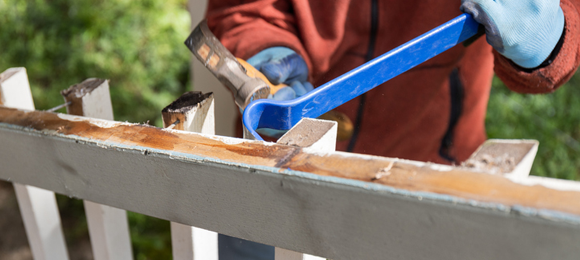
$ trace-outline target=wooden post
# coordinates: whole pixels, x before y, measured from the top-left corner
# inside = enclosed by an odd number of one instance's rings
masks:
[[[181,130],[211,135],[215,134],[214,98],[212,93],[203,94],[200,92],[187,92],[168,106],[164,108],[162,112],[164,127],[176,130]],[[189,260],[193,259],[198,260],[218,260],[218,233],[207,230],[193,227],[174,222],[171,222],[171,228],[173,259],[180,260],[185,259]]]
[[[295,146],[303,148],[305,151],[314,152],[332,152],[336,150],[337,130],[337,122],[324,120],[304,118],[295,126],[279,139],[276,143],[281,144]],[[275,250],[275,260],[322,260],[326,258],[314,256],[276,247]]]
[[[63,234],[57,205],[54,193],[50,191],[30,186],[14,183],[14,188],[23,219],[24,224],[30,246],[34,259],[51,260],[68,259],[68,254]],[[11,68],[0,74],[0,103],[5,106],[26,110],[35,110],[35,109],[25,68]]]
[[[215,133],[214,128],[215,130],[214,102],[213,93],[202,94],[200,91],[191,91],[185,93],[179,98],[162,110],[164,126],[173,129],[212,135]]]
[[[96,260],[133,259],[131,244],[128,225],[126,211],[121,209],[99,204],[85,200],[84,204],[94,258]],[[113,120],[113,112],[109,90],[108,80],[91,78],[72,86],[68,89],[61,92],[66,102],[72,102],[67,107],[67,113],[69,114],[109,120]]]

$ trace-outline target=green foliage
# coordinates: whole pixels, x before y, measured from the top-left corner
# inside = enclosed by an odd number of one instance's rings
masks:
[[[13,67],[26,67],[37,109],[47,109],[63,103],[60,91],[91,77],[110,79],[111,95],[116,121],[151,122],[161,127],[161,109],[187,90],[189,85],[189,65],[190,53],[183,43],[189,32],[190,21],[186,6],[186,0],[143,0],[139,1],[121,0],[0,0],[0,47],[0,71]],[[130,212],[128,215],[135,259],[171,259],[169,222]],[[58,202],[68,243],[88,238],[87,227],[82,201],[58,195]]]
[[[171,244],[170,223],[167,221],[132,212],[127,212],[129,220],[130,234],[133,247],[133,252],[136,260],[159,259],[172,259]]]
[[[88,239],[88,227],[86,217],[83,206],[83,201],[65,196],[64,195],[56,194],[56,197],[63,228],[65,231],[64,233],[67,246],[70,249],[78,247],[83,239]]]
[[[2,71],[10,67],[22,66],[27,68],[37,109],[46,109],[62,103],[59,91],[90,77],[109,78],[116,121],[145,122],[149,120],[159,126],[161,125],[160,110],[187,89],[189,52],[182,44],[189,32],[189,15],[185,8],[186,0],[144,0],[140,1],[118,0],[101,1],[95,0],[32,0],[28,1],[14,0],[0,0],[0,23],[4,27],[0,31],[0,67]]]
[[[518,139],[536,139],[540,141],[538,153],[531,174],[564,179],[580,180],[580,131],[580,81],[580,75],[576,74],[569,82],[553,93],[541,95],[520,94],[509,91],[499,79],[495,78],[491,93],[486,120],[486,127],[489,138]]]

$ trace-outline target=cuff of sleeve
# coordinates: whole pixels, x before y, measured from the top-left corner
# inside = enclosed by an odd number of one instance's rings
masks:
[[[494,50],[495,66],[496,73],[511,90],[521,93],[547,93],[552,92],[567,81],[574,73],[580,61],[580,53],[578,49],[580,42],[579,35],[580,17],[575,7],[568,1],[562,1],[561,6],[564,13],[565,21],[565,26],[563,34],[563,42],[560,51],[549,65],[532,70],[522,68],[500,54]]]
[[[524,71],[529,72],[533,72],[533,70],[534,70],[546,67],[553,63],[553,62],[560,52],[562,48],[563,42],[564,44],[565,34],[565,30],[561,33],[561,37],[556,45],[552,51],[552,52],[544,62],[535,68],[527,69],[524,68]]]

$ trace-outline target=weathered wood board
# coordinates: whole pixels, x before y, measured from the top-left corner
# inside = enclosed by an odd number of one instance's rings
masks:
[[[542,180],[531,184],[503,177],[440,165],[338,152],[308,152],[298,147],[159,129],[153,127],[42,112],[30,112],[0,107],[0,147],[12,147],[0,151],[0,163],[5,168],[0,174],[0,178],[53,190],[64,194],[238,237],[310,254],[337,259],[431,258],[438,259],[576,259],[580,252],[580,190],[577,182],[563,182],[567,185],[543,185]]]

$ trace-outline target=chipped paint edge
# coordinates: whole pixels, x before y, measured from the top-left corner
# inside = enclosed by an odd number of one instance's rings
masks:
[[[257,172],[261,171],[265,173],[305,179],[310,181],[341,185],[346,187],[357,188],[367,192],[377,192],[383,195],[401,196],[410,199],[423,200],[435,203],[448,203],[465,206],[473,209],[490,210],[507,214],[512,214],[571,224],[580,226],[580,215],[545,209],[541,209],[517,205],[509,206],[504,204],[491,202],[483,202],[471,199],[465,199],[454,196],[429,192],[404,190],[380,184],[331,176],[323,176],[311,173],[268,166],[252,165],[241,163],[225,161],[217,158],[210,158],[182,152],[169,151],[146,147],[129,145],[107,141],[102,141],[74,135],[65,135],[52,130],[48,131],[43,131],[5,123],[0,123],[0,128],[5,128],[9,130],[23,131],[28,134],[84,144],[106,149],[111,149],[123,151],[132,151],[150,156],[165,157],[186,162],[201,163],[213,163],[221,166],[225,165],[243,168]],[[436,164],[393,158],[394,162],[402,162],[419,167],[432,167]],[[357,157],[367,159],[377,158],[386,159],[383,157],[361,155],[342,152],[336,152],[335,154],[351,157]],[[521,179],[509,179],[514,182],[520,184]],[[180,131],[184,133],[193,134],[188,132]]]

